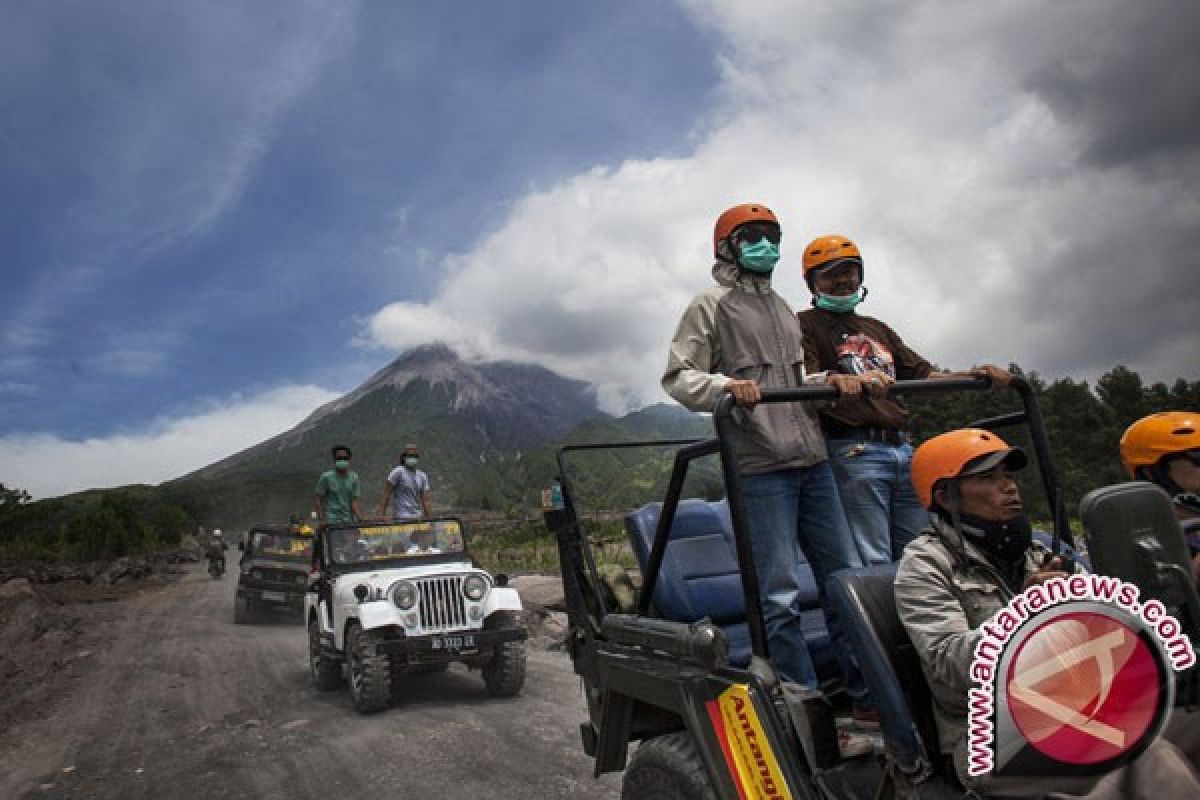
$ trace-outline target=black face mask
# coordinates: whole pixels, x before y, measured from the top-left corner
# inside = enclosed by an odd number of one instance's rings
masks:
[[[980,518],[967,514],[960,514],[961,529],[964,536],[968,538],[988,556],[1007,565],[1014,565],[1020,563],[1033,541],[1031,524],[1026,514],[1021,514],[1011,519],[999,522]]]

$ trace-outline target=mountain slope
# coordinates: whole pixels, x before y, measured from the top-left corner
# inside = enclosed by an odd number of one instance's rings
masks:
[[[510,363],[468,364],[443,345],[432,345],[407,352],[350,393],[318,409],[295,428],[165,485],[163,489],[213,524],[239,528],[257,519],[276,519],[312,508],[311,492],[318,475],[330,465],[329,449],[335,444],[346,444],[354,450],[353,466],[363,483],[363,511],[372,514],[387,473],[397,462],[405,442],[416,442],[422,450],[422,468],[429,473],[437,505],[475,507],[505,503],[504,478],[491,473],[490,464],[518,463],[524,452],[543,447],[569,432],[583,420],[601,415],[591,387],[537,366]]]

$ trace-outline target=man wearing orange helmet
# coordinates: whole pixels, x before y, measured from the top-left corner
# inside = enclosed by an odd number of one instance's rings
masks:
[[[909,470],[912,452],[907,431],[907,412],[901,404],[883,394],[862,393],[841,398],[819,415],[827,439],[829,454],[855,544],[865,564],[885,564],[898,560],[905,546],[927,525],[928,514],[912,492]],[[812,371],[829,371],[862,376],[882,387],[897,380],[973,376],[989,377],[996,386],[1007,386],[1010,373],[990,364],[962,373],[935,372],[929,362],[906,345],[890,326],[877,319],[857,314],[855,308],[867,296],[863,281],[863,260],[858,247],[843,235],[820,236],[806,247],[803,257],[804,276],[812,294],[813,308],[797,314],[805,335],[806,367]]]
[[[1095,777],[1007,778],[990,775],[971,777],[967,771],[968,739],[968,693],[973,683],[971,667],[977,644],[982,640],[981,626],[1026,588],[1063,575],[1061,560],[1033,538],[1013,473],[1028,463],[1023,450],[1010,446],[997,434],[981,429],[957,429],[932,438],[917,448],[912,460],[912,480],[918,499],[932,513],[929,527],[903,551],[895,583],[896,611],[914,646],[931,691],[941,751],[951,757],[961,783],[986,796],[1043,797],[1052,792],[1097,798],[1120,797],[1135,783],[1141,796],[1197,796],[1200,784],[1178,750],[1161,741],[1132,764],[1099,780]]]
[[[693,411],[711,411],[723,393],[732,393],[739,406],[734,447],[743,490],[772,661],[786,679],[816,688],[817,680],[803,634],[799,606],[800,586],[796,568],[800,547],[809,558],[818,582],[830,631],[853,693],[866,702],[865,691],[845,647],[836,618],[824,599],[825,578],[837,570],[861,565],[850,539],[818,424],[806,407],[790,404],[759,404],[761,389],[794,387],[813,382],[830,382],[848,395],[863,390],[860,377],[834,374],[805,375],[802,332],[788,303],[771,288],[771,273],[778,259],[781,228],[772,210],[760,204],[743,204],[726,210],[716,221],[713,240],[715,262],[712,273],[717,285],[697,295],[682,315],[672,342],[662,385],[672,397]]]
[[[1193,570],[1200,586],[1200,412],[1173,411],[1149,415],[1131,424],[1120,440],[1121,460],[1132,479],[1149,481],[1163,488],[1172,498],[1177,516],[1184,528],[1193,559]]]

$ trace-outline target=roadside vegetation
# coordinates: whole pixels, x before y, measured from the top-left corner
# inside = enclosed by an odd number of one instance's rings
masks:
[[[158,487],[132,486],[36,501],[20,488],[0,486],[0,560],[97,561],[150,553],[179,546],[182,536],[202,526],[237,530],[230,521],[212,518],[212,505],[219,492],[182,491],[178,481]],[[1093,488],[1127,480],[1117,456],[1119,438],[1129,423],[1156,410],[1200,410],[1200,380],[1180,378],[1172,384],[1145,384],[1137,373],[1118,365],[1093,385],[1066,377],[1050,382],[1030,373],[1045,418],[1068,513],[1073,517],[1081,497]],[[493,468],[482,464],[472,481],[494,487],[490,491],[466,493],[484,500],[471,504],[501,518],[483,526],[470,525],[473,554],[489,570],[556,572],[558,549],[533,506],[556,470],[553,445],[520,459]],[[571,486],[600,561],[627,567],[635,564],[620,520],[624,511],[663,498],[671,466],[670,451],[660,449],[580,452],[570,457]],[[915,442],[968,422],[1017,410],[1020,404],[1010,392],[972,392],[910,399],[911,427]],[[653,407],[620,420],[600,419],[581,424],[564,441],[614,441],[711,435],[711,423],[700,414],[682,418],[663,407]],[[683,495],[717,500],[723,492],[715,457],[696,462]],[[246,503],[257,507],[270,500],[279,476],[240,475]],[[1045,521],[1051,517],[1033,468],[1020,477],[1031,516]],[[288,482],[301,496],[310,490],[312,476],[306,473]],[[1029,445],[1016,429],[1001,433],[1014,444]],[[505,469],[508,477],[502,484],[487,477]],[[452,486],[443,486],[444,497],[453,498]]]
[[[14,561],[64,561],[87,562],[150,554],[179,546],[183,536],[196,528],[196,523],[183,508],[165,501],[153,487],[135,486],[109,490],[96,490],[31,503],[21,490],[3,489],[4,502],[0,502],[0,559]]]

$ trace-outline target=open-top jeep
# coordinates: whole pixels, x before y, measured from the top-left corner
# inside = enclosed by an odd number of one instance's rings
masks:
[[[584,686],[588,715],[581,727],[583,749],[594,758],[596,774],[625,770],[622,798],[680,800],[907,798],[971,798],[939,751],[930,693],[916,651],[897,615],[893,591],[895,564],[839,572],[829,580],[829,594],[881,716],[882,753],[848,758],[839,751],[834,710],[845,703],[811,568],[799,562],[804,594],[798,599],[807,639],[822,685],[820,691],[782,681],[771,664],[742,493],[729,433],[736,420],[732,396],[726,395],[714,410],[715,438],[575,444],[558,451],[566,507],[545,512],[546,523],[557,538],[569,624],[566,646]],[[1095,491],[1081,504],[1084,530],[1098,567],[1135,583],[1182,620],[1191,639],[1200,647],[1200,603],[1188,577],[1186,548],[1166,495],[1150,485],[1134,483]],[[628,513],[625,524],[643,581],[632,603],[623,602],[598,564],[584,521],[568,456],[645,447],[674,449],[674,463],[665,498]],[[1023,403],[1020,411],[969,423],[969,427],[994,429],[1026,427],[1050,510],[1053,535],[1034,533],[1067,563],[1088,566],[1086,556],[1074,549],[1041,414],[1031,385],[1018,375],[1011,386]],[[717,457],[726,497],[716,502],[682,497],[689,467],[708,457]],[[889,389],[894,396],[985,389],[984,379],[901,381]],[[812,403],[836,398],[832,386],[763,391],[763,403]],[[1186,697],[1196,698],[1195,677],[1188,675]]]
[[[355,708],[361,712],[379,711],[389,704],[393,682],[404,673],[439,671],[455,660],[480,671],[489,694],[510,697],[519,693],[525,680],[525,630],[521,618],[522,605],[516,589],[506,588],[507,578],[476,568],[467,552],[460,520],[451,518],[414,521],[365,523],[323,528],[317,535],[315,559],[319,574],[305,598],[312,678],[320,690],[334,689],[340,684],[345,666]]]
[[[307,586],[314,537],[288,525],[256,525],[248,531],[244,542],[240,542],[239,576],[235,599],[234,618],[236,624],[247,624],[261,611],[274,607],[287,609],[299,616]]]

